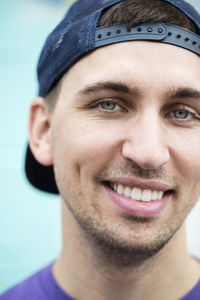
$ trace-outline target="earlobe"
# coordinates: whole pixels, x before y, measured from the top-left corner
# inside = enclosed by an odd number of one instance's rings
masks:
[[[53,161],[51,147],[51,130],[50,113],[49,115],[47,104],[46,104],[44,99],[40,97],[38,97],[33,100],[30,110],[29,121],[29,142],[31,150],[37,161],[41,164],[47,166],[52,165]]]

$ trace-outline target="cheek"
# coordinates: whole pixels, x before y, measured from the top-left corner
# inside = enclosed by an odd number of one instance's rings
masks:
[[[113,158],[114,156],[118,155],[121,143],[120,134],[120,128],[119,124],[116,126],[108,125],[107,122],[96,120],[89,121],[67,124],[64,126],[60,126],[54,130],[54,144],[56,145],[54,149],[55,157],[58,161],[62,162],[64,168],[69,170],[70,169],[76,171],[77,175],[81,172],[88,176],[93,175],[98,175],[106,166]]]
[[[185,187],[192,193],[195,188],[195,191],[200,190],[200,137],[199,130],[189,130],[184,132],[183,131],[176,135],[176,138],[174,135],[171,145],[173,145],[171,148],[171,160],[174,167],[175,172],[177,172],[180,179],[180,184]]]

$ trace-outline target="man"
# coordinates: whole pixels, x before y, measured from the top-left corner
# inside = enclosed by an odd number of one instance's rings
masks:
[[[54,263],[4,294],[0,299],[51,299],[110,300],[114,299],[149,300],[200,299],[200,266],[198,261],[189,255],[186,248],[185,219],[198,200],[200,193],[200,163],[199,159],[200,141],[200,16],[187,2],[178,0],[82,0],[75,2],[64,19],[48,38],[41,55],[38,68],[40,90],[39,95],[31,104],[29,125],[30,147],[27,152],[26,165],[27,175],[32,184],[38,188],[52,193],[60,193],[62,200],[63,222],[63,245],[61,254]]]

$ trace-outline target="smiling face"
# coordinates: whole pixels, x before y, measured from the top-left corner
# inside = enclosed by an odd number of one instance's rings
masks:
[[[99,245],[103,245],[102,249],[115,249],[115,253],[125,253],[140,254],[142,258],[152,255],[162,248],[181,226],[200,194],[200,95],[198,91],[200,84],[200,60],[198,56],[186,50],[173,46],[147,42],[128,42],[101,48],[86,56],[73,66],[68,73],[64,76],[58,102],[52,117],[52,149],[56,178],[60,194],[80,226],[85,230],[86,236],[94,241]]]

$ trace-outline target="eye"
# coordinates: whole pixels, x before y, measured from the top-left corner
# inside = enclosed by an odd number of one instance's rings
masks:
[[[96,113],[103,114],[104,116],[117,117],[122,113],[127,113],[128,111],[126,102],[122,99],[118,98],[102,98],[104,99],[100,99],[92,103],[88,106],[88,108]]]
[[[111,101],[107,100],[109,101],[103,101],[99,103],[99,105],[102,109],[107,110],[114,110],[115,109],[117,104],[115,102]]]
[[[191,108],[187,107],[181,105],[181,106],[176,107],[167,113],[167,118],[170,118],[176,121],[185,122],[189,122],[197,120],[200,120],[200,116],[196,111]]]
[[[184,109],[177,109],[173,112],[173,116],[177,119],[181,119],[184,120],[188,118],[190,116],[191,118],[192,114],[190,112]]]
[[[112,100],[104,100],[96,104],[96,106],[105,111],[118,111],[123,110],[121,106],[114,101]]]

